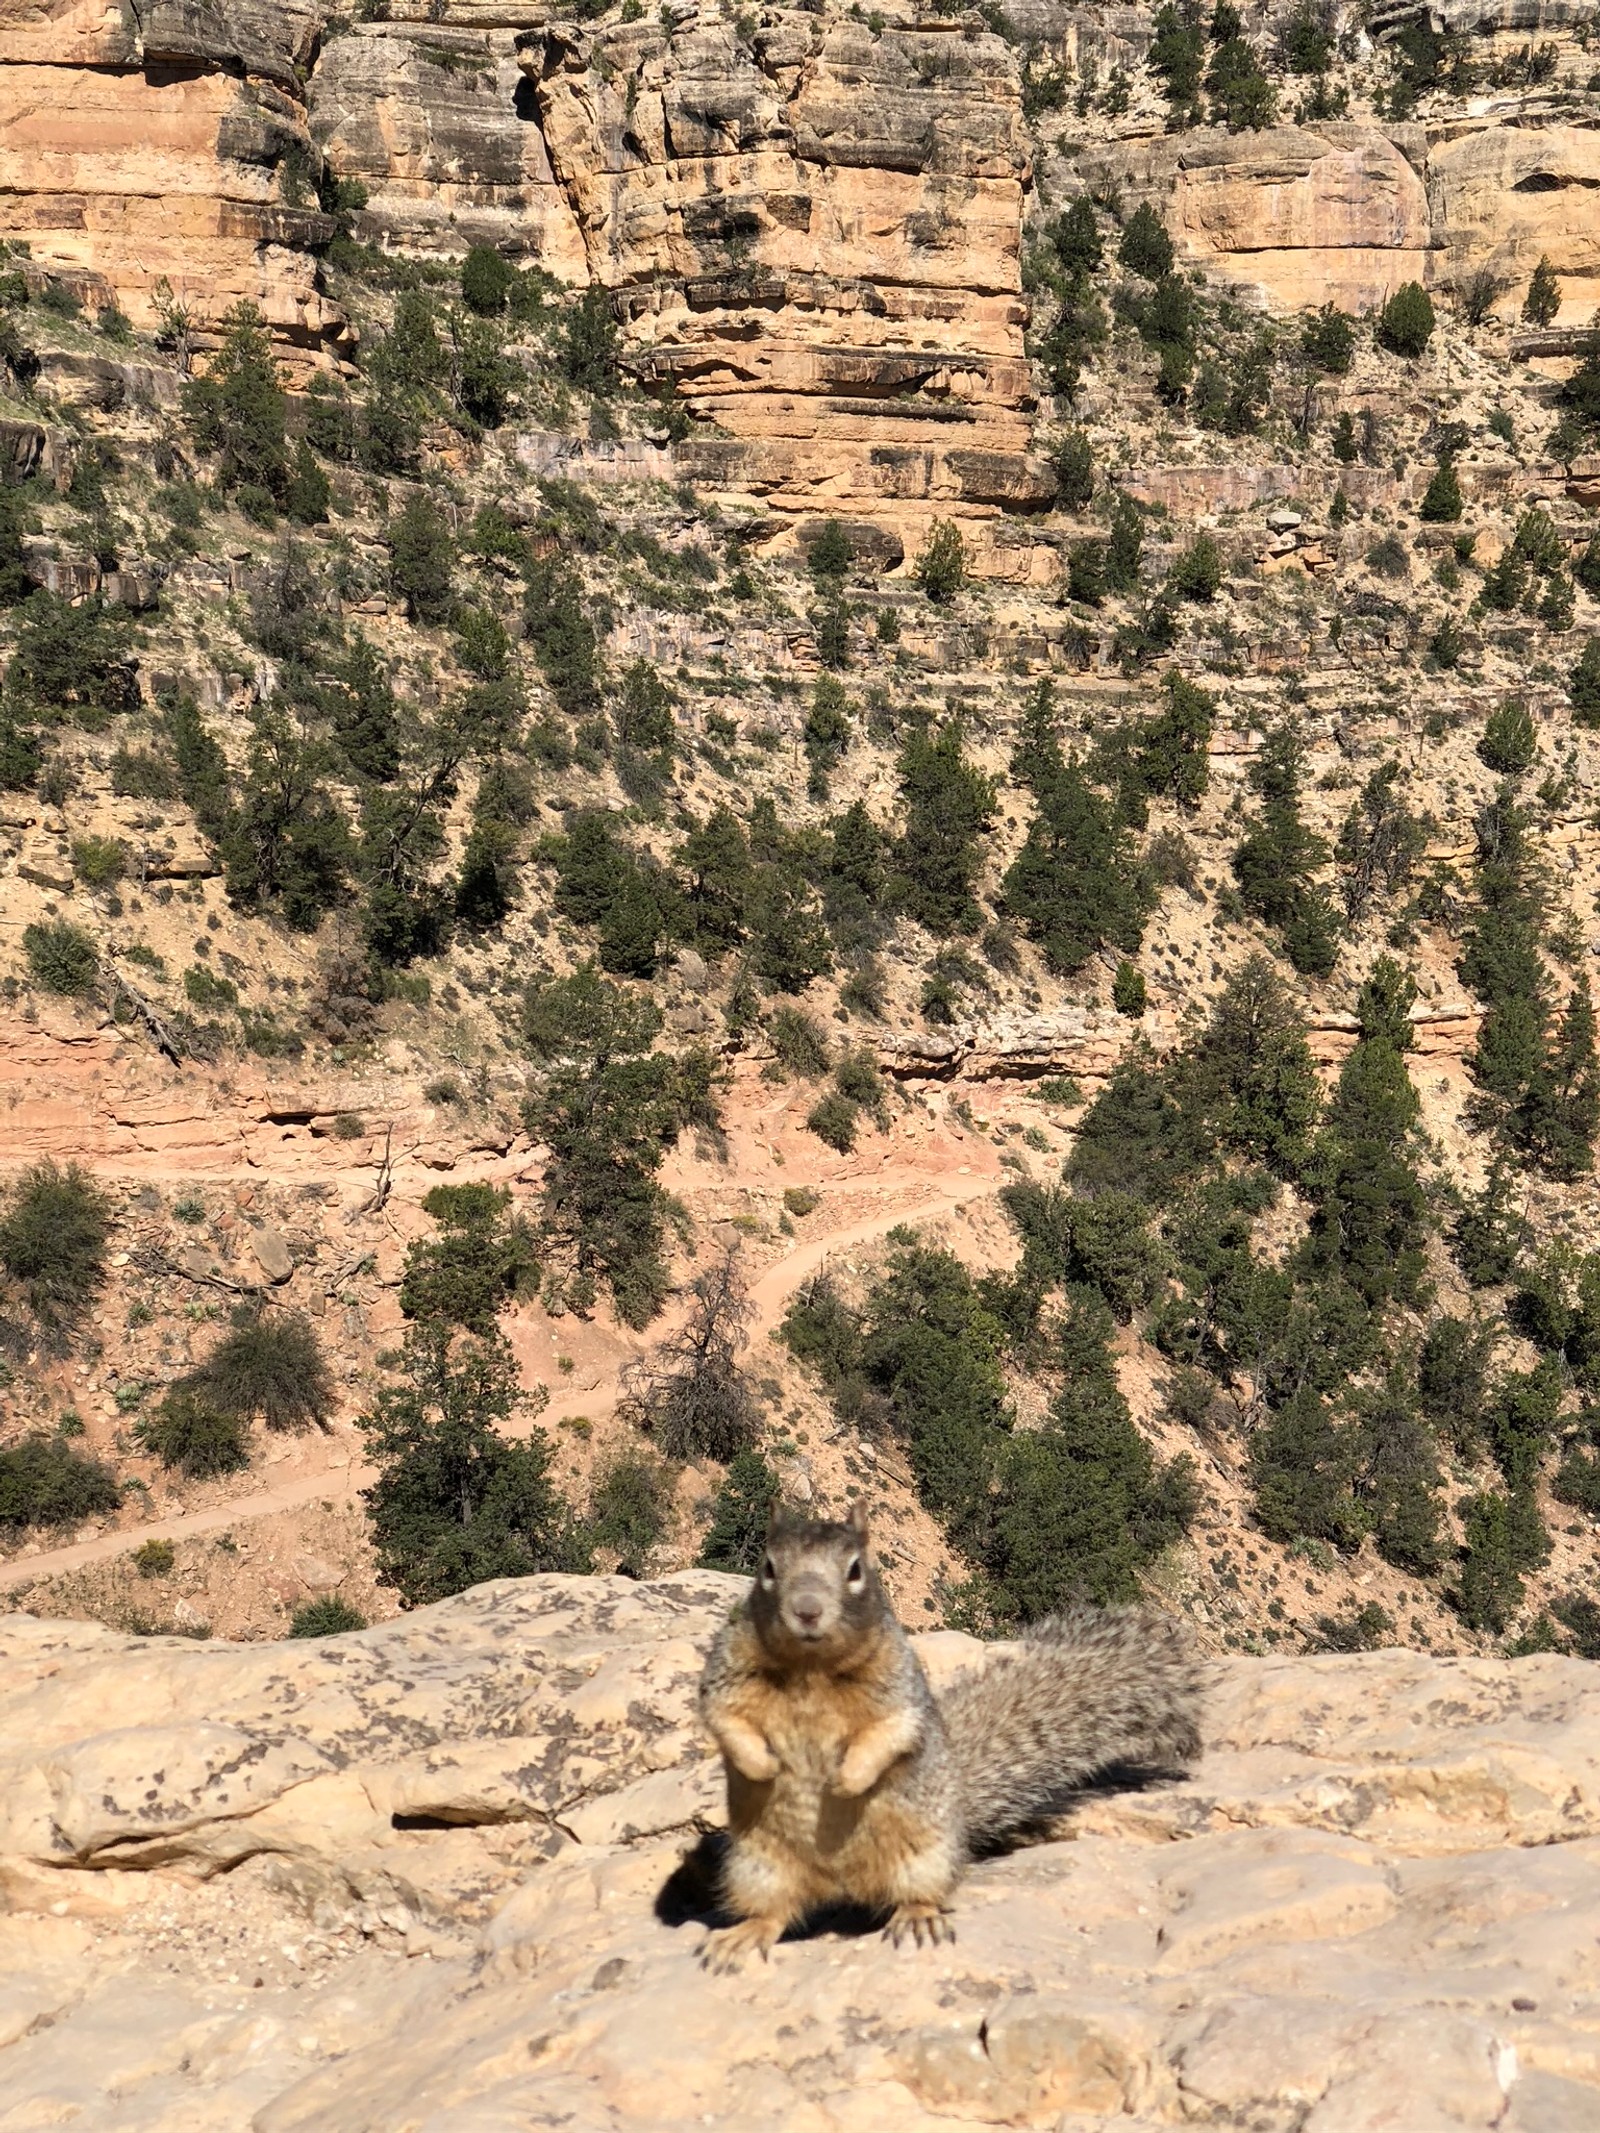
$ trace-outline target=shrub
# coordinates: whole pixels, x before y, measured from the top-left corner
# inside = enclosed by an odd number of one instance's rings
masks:
[[[758,1451],[740,1450],[729,1463],[727,1475],[713,1502],[711,1522],[697,1562],[699,1567],[752,1576],[760,1564],[769,1520],[780,1495],[780,1479]]]
[[[991,1506],[972,1505],[982,1516],[982,1538],[973,1537],[988,1587],[988,1605],[997,1623],[1026,1624],[1077,1598],[1103,1603],[1136,1597],[1140,1570],[1190,1524],[1196,1505],[1191,1466],[1181,1459],[1159,1469],[1135,1427],[1117,1381],[1109,1346],[1111,1318],[1098,1301],[1071,1301],[1058,1334],[1058,1359],[1065,1379],[1042,1428],[995,1436],[992,1447],[995,1490]],[[982,1485],[987,1460],[980,1459],[964,1486]]]
[[[313,1326],[304,1315],[284,1311],[266,1312],[245,1304],[235,1311],[232,1330],[185,1382],[225,1414],[244,1419],[260,1417],[271,1430],[295,1430],[324,1425],[333,1403],[332,1376]]]
[[[672,694],[653,665],[642,657],[632,662],[623,674],[618,720],[619,739],[628,747],[659,752],[672,750],[676,736]]]
[[[1397,354],[1415,359],[1425,352],[1435,326],[1435,315],[1431,300],[1421,285],[1413,281],[1402,285],[1383,307],[1377,327],[1377,339],[1382,346]]]
[[[405,600],[412,619],[428,625],[446,620],[451,607],[454,543],[447,523],[438,506],[422,492],[412,492],[390,535],[390,572],[393,585]]]
[[[928,599],[936,604],[947,605],[953,601],[964,586],[966,575],[964,542],[958,528],[952,522],[940,520],[934,523],[927,546],[917,563],[915,573],[918,582]]]
[[[1169,588],[1177,597],[1208,604],[1220,589],[1222,578],[1222,561],[1219,548],[1210,535],[1203,533],[1173,561],[1169,577]]]
[[[289,1632],[290,1638],[309,1639],[357,1632],[368,1627],[366,1618],[355,1608],[335,1595],[328,1595],[311,1601],[300,1607],[292,1618]]]
[[[0,1528],[69,1525],[114,1511],[121,1501],[119,1488],[111,1472],[100,1462],[78,1455],[58,1440],[36,1432],[0,1452]]]
[[[141,1578],[150,1579],[170,1574],[175,1566],[176,1552],[171,1540],[151,1539],[140,1546],[134,1553],[132,1559],[136,1570]]]
[[[797,1008],[781,1007],[774,1011],[768,1021],[767,1032],[778,1065],[788,1074],[798,1078],[815,1079],[828,1072],[831,1062],[831,1051],[826,1034],[815,1019]]]
[[[1480,326],[1489,318],[1505,284],[1488,267],[1479,267],[1456,283],[1452,292],[1461,314],[1469,326]]]
[[[1358,1449],[1353,1431],[1337,1428],[1320,1395],[1308,1389],[1296,1394],[1251,1441],[1250,1454],[1258,1523],[1270,1538],[1286,1542],[1300,1537],[1329,1541],[1346,1550],[1359,1544],[1363,1522],[1352,1492]]]
[[[119,747],[112,756],[110,766],[110,784],[114,796],[167,801],[178,797],[179,783],[175,767],[167,758],[153,751]]]
[[[1057,483],[1057,503],[1066,508],[1078,508],[1090,502],[1094,493],[1094,452],[1089,438],[1081,431],[1069,431],[1054,450],[1053,462]]]
[[[1368,549],[1365,559],[1369,568],[1377,575],[1396,581],[1409,578],[1410,566],[1409,557],[1405,546],[1394,533],[1385,535]]]
[[[507,298],[517,278],[515,269],[491,246],[477,245],[470,248],[462,265],[461,276],[462,297],[470,310],[483,317],[497,316],[504,310]]]
[[[1301,346],[1308,360],[1319,370],[1332,375],[1345,375],[1352,366],[1355,343],[1354,329],[1348,316],[1331,303],[1324,306],[1307,323],[1302,332]]]
[[[952,719],[933,734],[915,733],[908,740],[897,766],[906,824],[894,854],[901,895],[910,915],[936,937],[975,931],[980,915],[973,890],[983,858],[982,834],[989,826],[995,799],[994,783],[964,757],[961,727]]]
[[[848,746],[851,733],[850,703],[842,686],[830,676],[824,675],[817,681],[803,730],[803,744],[809,767],[808,797],[819,801],[827,799],[831,774],[842,758]]]
[[[1547,328],[1554,320],[1562,302],[1562,289],[1548,256],[1541,255],[1530,281],[1521,312],[1523,321]]]
[[[1463,1509],[1466,1550],[1458,1599],[1459,1610],[1469,1627],[1502,1634],[1522,1600],[1524,1585],[1517,1563],[1510,1504],[1505,1496],[1487,1491],[1468,1500]]]
[[[1137,1018],[1145,1013],[1148,1003],[1147,985],[1143,974],[1134,963],[1125,959],[1119,963],[1114,978],[1112,995],[1113,1005],[1117,1012],[1131,1018]]]
[[[1118,251],[1118,261],[1132,272],[1153,283],[1160,281],[1172,271],[1175,256],[1173,244],[1160,219],[1147,203],[1141,203],[1124,227]]]
[[[620,347],[620,335],[610,293],[598,284],[591,285],[567,312],[558,359],[567,381],[581,390],[600,395],[609,393],[617,381]]]
[[[806,1127],[839,1153],[849,1153],[855,1144],[859,1114],[858,1106],[837,1090],[830,1090],[820,1098],[807,1115]]]
[[[110,1204],[85,1172],[74,1165],[62,1170],[50,1160],[22,1172],[0,1217],[0,1266],[19,1285],[35,1318],[46,1328],[60,1328],[86,1310],[105,1280],[105,1248],[112,1217]]]
[[[185,970],[183,980],[185,996],[190,1004],[204,1011],[237,1007],[239,1002],[238,986],[230,979],[218,976],[203,965],[195,964]]]
[[[254,304],[243,298],[224,316],[222,342],[203,377],[190,379],[183,391],[184,407],[199,449],[218,455],[218,485],[226,491],[249,492],[264,501],[265,516],[270,517],[276,499],[283,497],[289,471],[286,438],[286,405],[265,320]]]
[[[1591,637],[1585,641],[1583,652],[1570,671],[1568,686],[1575,722],[1586,727],[1600,727],[1600,638]]]
[[[442,1233],[435,1241],[416,1241],[408,1248],[400,1290],[401,1310],[407,1318],[440,1320],[486,1335],[492,1331],[497,1313],[514,1296],[531,1294],[537,1283],[539,1268],[532,1231],[520,1215],[507,1220],[511,1199],[509,1190],[478,1183],[431,1188],[421,1206],[438,1224]]]
[[[1419,516],[1424,523],[1454,523],[1462,517],[1463,500],[1453,461],[1446,458],[1438,465],[1420,505]]]
[[[1072,599],[1096,608],[1102,604],[1107,590],[1106,565],[1106,544],[1098,539],[1072,543],[1068,555],[1068,595]]]
[[[1334,915],[1329,899],[1314,878],[1328,857],[1328,844],[1305,826],[1300,805],[1301,741],[1288,724],[1272,731],[1251,769],[1251,780],[1263,797],[1261,813],[1252,820],[1233,858],[1233,869],[1248,910],[1281,933],[1284,947],[1295,968],[1307,976],[1327,977],[1337,957]]]
[[[886,1129],[888,1122],[887,1092],[884,1081],[870,1057],[864,1053],[851,1053],[841,1058],[835,1069],[835,1086],[840,1094],[870,1114],[881,1129]]]
[[[636,1456],[623,1456],[610,1466],[592,1490],[588,1534],[593,1546],[617,1554],[617,1572],[636,1579],[648,1575],[651,1555],[666,1529],[671,1499],[669,1475],[658,1461]]]
[[[139,1442],[165,1466],[197,1479],[243,1470],[249,1464],[250,1452],[247,1425],[238,1415],[222,1412],[199,1386],[181,1379],[171,1387],[155,1412],[142,1420],[135,1431]]]
[[[82,928],[67,920],[42,920],[28,923],[23,930],[23,944],[33,982],[52,994],[68,997],[83,997],[94,991],[99,975],[98,951],[91,936]]]
[[[849,537],[836,517],[825,520],[807,548],[806,559],[809,570],[819,582],[839,581],[846,577],[852,568],[854,557]]]
[[[19,625],[7,682],[11,692],[46,713],[69,718],[82,727],[98,731],[112,715],[134,709],[139,703],[135,663],[129,655],[130,616],[124,610],[107,606],[97,595],[78,606],[42,590],[25,600],[17,611]]]
[[[1501,775],[1518,775],[1530,767],[1537,753],[1537,733],[1531,715],[1522,700],[1509,696],[1490,714],[1477,747],[1478,754],[1487,767]]]
[[[619,1313],[632,1325],[644,1325],[659,1311],[668,1287],[664,1256],[668,1218],[673,1211],[655,1178],[667,1151],[687,1126],[716,1130],[713,1061],[702,1050],[675,1057],[649,1050],[661,1021],[650,1000],[634,998],[586,965],[569,977],[530,986],[524,1002],[524,1036],[534,1055],[553,1061],[522,1114],[528,1130],[548,1151],[542,1205],[544,1238],[570,1265],[566,1291],[586,1309],[592,1305],[596,1276],[609,1282]]]
[[[1358,1610],[1354,1608],[1344,1617],[1321,1616],[1317,1618],[1318,1639],[1313,1649],[1334,1653],[1349,1654],[1379,1650],[1392,1641],[1396,1625],[1393,1617],[1376,1602],[1368,1602]]]

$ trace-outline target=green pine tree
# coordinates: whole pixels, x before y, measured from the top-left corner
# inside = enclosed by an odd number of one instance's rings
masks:
[[[1557,315],[1562,299],[1562,289],[1548,256],[1542,254],[1530,281],[1521,312],[1523,321],[1543,327],[1549,326]]]
[[[781,1493],[779,1478],[758,1451],[748,1449],[735,1453],[713,1503],[711,1521],[698,1560],[699,1566],[753,1577],[759,1567],[765,1543],[768,1521]]]
[[[1600,638],[1586,638],[1582,654],[1569,673],[1569,695],[1575,722],[1584,727],[1600,727]]]
[[[503,1337],[460,1335],[435,1319],[408,1329],[395,1380],[379,1391],[373,1409],[359,1419],[379,1478],[364,1492],[381,1583],[397,1591],[406,1607],[426,1605],[491,1578],[587,1569],[588,1563],[574,1520],[553,1486],[549,1444],[540,1430],[513,1442],[502,1431],[523,1400],[515,1358]]]
[[[1453,523],[1461,518],[1464,506],[1459,482],[1453,461],[1447,458],[1441,460],[1430,482],[1419,509],[1419,518],[1425,523]]]
[[[1037,789],[1037,810],[1023,847],[1003,878],[1003,906],[1043,948],[1050,969],[1060,976],[1076,973],[1104,943],[1130,951],[1138,947],[1149,908],[1149,895],[1124,833],[1116,827],[1110,806],[1092,789],[1076,757],[1062,763],[1057,749],[1057,764]]]

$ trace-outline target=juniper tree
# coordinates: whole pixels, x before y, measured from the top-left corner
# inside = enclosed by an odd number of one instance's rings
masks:
[[[1523,321],[1542,327],[1550,326],[1559,311],[1562,299],[1562,289],[1548,256],[1541,255],[1529,283],[1521,313]]]
[[[1233,856],[1233,869],[1247,908],[1280,934],[1291,963],[1305,975],[1326,977],[1337,959],[1335,919],[1329,900],[1314,878],[1328,858],[1327,842],[1306,827],[1300,811],[1301,742],[1287,723],[1271,732],[1252,769],[1251,780],[1262,799],[1262,808]]]
[[[990,822],[994,803],[994,783],[964,758],[960,725],[951,720],[932,735],[916,733],[907,741],[898,765],[905,824],[894,853],[901,898],[911,916],[936,936],[975,931],[980,916],[974,892],[982,855],[981,839]]]
[[[462,1334],[431,1318],[408,1328],[394,1379],[379,1391],[372,1409],[358,1420],[379,1478],[362,1493],[371,1524],[379,1582],[397,1591],[406,1607],[426,1605],[489,1579],[589,1568],[583,1536],[552,1482],[549,1441],[538,1428],[512,1442],[503,1427],[526,1401],[510,1347],[503,1337]]]

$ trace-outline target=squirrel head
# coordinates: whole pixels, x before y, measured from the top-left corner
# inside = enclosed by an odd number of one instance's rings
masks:
[[[868,1548],[867,1520],[864,1510],[855,1505],[845,1523],[804,1520],[781,1508],[774,1508],[749,1602],[750,1616],[764,1647],[790,1664],[826,1665],[857,1649],[861,1639],[882,1617],[887,1605]]]

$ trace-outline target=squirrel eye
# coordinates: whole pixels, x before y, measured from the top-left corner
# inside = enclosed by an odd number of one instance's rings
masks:
[[[854,1584],[862,1581],[862,1564],[860,1558],[856,1557],[850,1563],[847,1570],[847,1582]]]
[[[764,1559],[760,1575],[763,1582],[769,1584],[775,1581],[776,1575],[773,1559],[769,1556]]]

